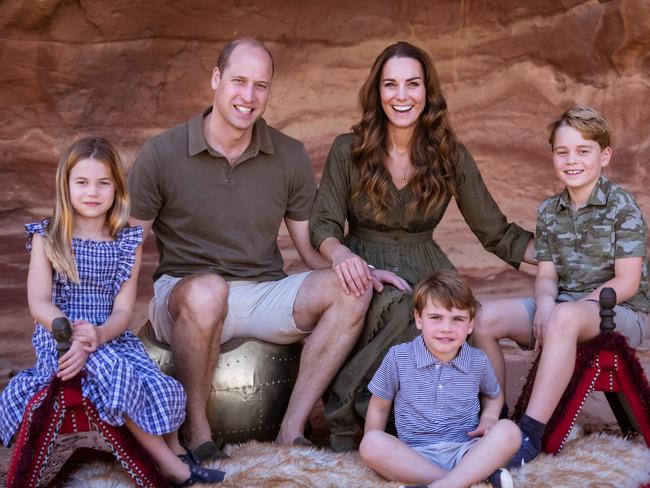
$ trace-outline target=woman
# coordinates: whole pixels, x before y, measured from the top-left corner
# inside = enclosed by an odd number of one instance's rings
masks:
[[[386,48],[375,61],[369,76],[360,91],[361,121],[352,128],[353,132],[337,137],[330,151],[310,220],[312,244],[330,261],[345,291],[359,295],[367,286],[374,286],[376,292],[368,313],[364,330],[355,348],[330,387],[325,413],[331,432],[331,445],[336,450],[354,449],[355,415],[364,417],[369,396],[366,386],[390,345],[412,339],[416,335],[409,293],[412,285],[436,269],[453,269],[453,265],[432,238],[433,231],[440,221],[453,196],[466,222],[485,248],[513,266],[518,267],[522,260],[533,262],[532,234],[507,221],[490,195],[469,152],[456,138],[448,119],[446,102],[431,58],[422,50],[406,42],[399,42]],[[343,233],[346,221],[349,228],[347,235]]]

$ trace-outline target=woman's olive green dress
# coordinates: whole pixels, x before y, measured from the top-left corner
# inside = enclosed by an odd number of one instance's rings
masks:
[[[376,268],[393,271],[413,285],[437,269],[453,269],[453,265],[433,239],[432,235],[447,207],[452,195],[446,197],[443,206],[425,215],[418,212],[406,212],[405,207],[414,199],[409,184],[401,190],[390,184],[395,204],[383,218],[377,220],[366,207],[366,197],[351,200],[352,188],[359,182],[359,173],[352,163],[350,151],[353,134],[344,134],[336,138],[330,151],[310,219],[311,244],[317,249],[327,237],[335,237]],[[325,407],[325,416],[330,428],[332,447],[336,450],[353,449],[357,419],[365,417],[370,395],[366,387],[387,351],[392,345],[410,340],[418,334],[413,319],[410,295],[387,285],[382,293],[376,293],[369,308],[364,329],[355,347],[330,386]],[[531,233],[506,220],[486,188],[474,160],[464,147],[460,146],[460,156],[456,162],[458,191],[457,204],[466,222],[485,248],[514,267],[519,266]],[[346,221],[349,229],[345,235]]]

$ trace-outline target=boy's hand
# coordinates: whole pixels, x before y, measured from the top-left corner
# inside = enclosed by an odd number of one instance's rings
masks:
[[[536,340],[534,350],[537,351],[542,347],[543,343],[544,334],[551,314],[556,305],[555,301],[550,299],[541,299],[537,304],[536,312],[533,321],[533,330]]]
[[[100,340],[98,328],[89,322],[82,320],[76,320],[73,325],[73,335],[72,339],[83,343],[84,350],[89,353],[95,351],[100,344]]]
[[[479,424],[476,429],[467,433],[471,437],[476,437],[483,436],[489,432],[493,426],[497,423],[498,419],[490,417],[481,417]]]
[[[83,343],[73,339],[70,349],[59,359],[59,370],[56,375],[62,380],[65,381],[73,377],[82,370],[86,363],[89,353],[85,351]]]

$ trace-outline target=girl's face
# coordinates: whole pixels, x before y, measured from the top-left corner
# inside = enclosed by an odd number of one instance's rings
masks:
[[[398,128],[411,128],[415,126],[426,105],[426,90],[423,69],[419,61],[412,58],[394,57],[387,60],[383,67],[380,82],[380,96],[383,110],[387,117],[389,127]]]
[[[69,173],[69,187],[71,204],[77,216],[92,219],[98,218],[105,219],[106,215],[113,205],[115,193],[115,185],[107,164],[97,159],[90,158],[78,161]]]

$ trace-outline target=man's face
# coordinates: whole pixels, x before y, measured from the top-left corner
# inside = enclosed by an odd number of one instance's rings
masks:
[[[223,72],[215,68],[212,76],[211,85],[215,92],[213,114],[235,129],[244,131],[252,129],[253,125],[263,114],[267,106],[272,76],[272,67],[271,60],[266,52],[261,48],[242,43],[234,49]]]

